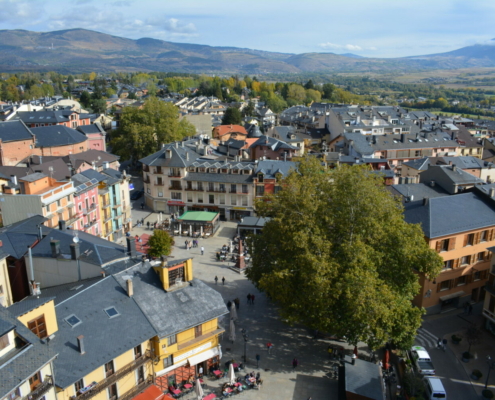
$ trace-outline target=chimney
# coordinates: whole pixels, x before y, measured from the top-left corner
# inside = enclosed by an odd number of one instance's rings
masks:
[[[72,260],[76,260],[79,259],[80,253],[80,247],[79,242],[75,243],[70,244],[71,258]]]
[[[18,184],[17,180],[17,176],[15,175],[11,175],[11,181],[13,185],[17,185]]]
[[[85,354],[84,343],[83,338],[84,340],[84,336],[82,335],[81,335],[77,337],[78,347],[80,354],[83,355]]]
[[[435,187],[435,182],[436,181],[432,180],[430,182],[430,187]]]
[[[53,258],[57,258],[57,257],[60,253],[60,242],[61,241],[52,239],[50,242],[52,257]]]
[[[103,164],[103,168],[105,169],[109,169],[110,167],[108,160],[107,162],[106,160]]]
[[[400,139],[403,144],[405,141],[405,134],[401,134],[401,139]]]
[[[429,202],[429,198],[428,197],[424,197],[426,198],[423,198],[423,206],[427,206]]]
[[[179,148],[179,143],[177,142],[175,142],[175,147],[178,148]]]
[[[133,284],[132,279],[128,279],[126,280],[127,288],[127,293],[129,297],[133,297]]]
[[[456,172],[457,170],[457,166],[454,164],[452,164],[452,171]]]
[[[127,244],[127,251],[131,258],[132,258],[136,257],[137,253],[136,248],[135,238],[133,237],[128,237],[126,238]]]
[[[59,230],[66,230],[66,221],[62,220],[59,220]]]
[[[190,160],[189,159],[189,154],[190,153],[186,152],[186,161]]]

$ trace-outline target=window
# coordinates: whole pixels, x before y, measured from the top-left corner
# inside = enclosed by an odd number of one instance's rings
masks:
[[[259,183],[263,183],[263,178],[264,178],[262,173],[258,174],[258,181]]]
[[[225,194],[220,194],[219,197],[219,204],[225,204]]]
[[[172,335],[168,337],[167,338],[167,345],[169,346],[177,343],[177,335]]]
[[[187,202],[191,202],[193,201],[193,197],[191,192],[188,192],[187,195]]]
[[[244,184],[242,186],[242,193],[247,194],[248,192],[248,185]]]
[[[83,379],[81,379],[74,383],[74,387],[76,395],[80,395],[79,391],[84,388],[84,383]]]
[[[108,394],[109,400],[116,400],[118,397],[117,389],[117,385],[116,383],[108,387]]]
[[[158,192],[158,197],[163,197],[163,192]]]
[[[71,327],[74,327],[82,323],[82,322],[78,317],[73,314],[64,319]]]
[[[447,281],[440,282],[439,285],[439,291],[443,291],[451,289],[450,288],[451,280],[445,280]]]
[[[0,337],[0,350],[2,350],[8,346],[9,346],[10,342],[8,336],[8,334],[6,334]]]
[[[18,388],[16,389],[8,395],[7,399],[9,400],[13,400],[17,398],[21,397],[21,395],[20,388]]]
[[[168,276],[169,274],[169,285],[171,286],[177,283],[180,283],[184,281],[184,268],[183,266],[179,266],[172,269],[169,269]]]
[[[169,367],[173,365],[173,356],[171,355],[163,359],[163,364],[164,368],[165,368]]]
[[[474,272],[473,276],[473,280],[476,281],[481,279],[481,271],[477,271],[475,272]]]
[[[209,204],[214,204],[215,202],[215,196],[212,194],[210,194],[209,197]]]
[[[105,374],[106,378],[114,374],[114,365],[113,360],[104,365]]]
[[[236,195],[231,195],[231,205],[237,205],[237,199]]]
[[[198,203],[203,203],[203,194],[198,194],[198,198],[197,199]]]
[[[144,382],[144,368],[145,367],[141,366],[136,370],[136,378],[137,384]]]
[[[30,377],[29,380],[30,390],[32,391],[38,386],[41,384],[41,377],[40,372],[37,372],[37,373]]]
[[[115,307],[111,307],[104,310],[106,314],[107,314],[109,318],[113,318],[118,316],[120,315],[118,311],[117,311]]]
[[[231,184],[231,190],[230,188],[231,193],[236,193],[237,189],[237,185],[235,184]]]
[[[457,278],[457,286],[465,285],[467,282],[466,276],[461,276]]]
[[[186,184],[186,190],[192,190],[192,183],[191,181],[187,181]]]
[[[183,193],[177,192],[171,192],[171,198],[174,200],[182,200],[181,194]]]
[[[157,180],[157,185],[163,186],[163,181],[161,177],[158,177]]]
[[[201,182],[197,182],[197,189],[198,191],[202,191],[203,189],[203,183]]]
[[[469,234],[465,236],[465,242],[464,246],[472,246],[474,243],[474,234]]]
[[[147,188],[147,193],[150,194],[151,194],[151,192],[150,188]]]
[[[208,191],[214,191],[214,183],[210,182],[208,184]]]
[[[470,262],[470,256],[463,256],[461,259],[461,265],[468,265]]]
[[[479,252],[477,255],[477,261],[480,262],[484,260],[484,252]]]
[[[445,270],[449,270],[453,268],[453,260],[449,260],[444,262],[444,266],[443,269]]]
[[[41,316],[28,322],[28,328],[36,335],[40,338],[42,339],[46,337],[47,337],[47,333],[45,319],[44,315]]]
[[[199,326],[195,326],[195,338],[200,337],[198,336],[202,336],[202,325],[197,325]]]
[[[242,206],[247,207],[248,205],[248,200],[247,196],[242,196]]]
[[[277,185],[277,186],[274,187],[274,193],[276,194],[280,192],[281,188],[281,187]]]
[[[480,241],[482,242],[486,242],[488,238],[488,231],[486,230],[484,231],[482,231],[480,235]]]
[[[142,347],[143,346],[139,345],[134,348],[134,353],[135,359],[139,359],[142,355]]]
[[[264,194],[264,186],[259,185],[257,186],[256,187],[256,196],[263,196]]]
[[[226,191],[225,186],[225,184],[221,184],[223,183],[219,184],[219,190],[220,192],[224,192]]]

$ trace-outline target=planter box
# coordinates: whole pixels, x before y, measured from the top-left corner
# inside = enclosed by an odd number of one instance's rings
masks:
[[[471,374],[470,376],[472,380],[477,381],[480,379],[477,375],[475,375]]]
[[[462,357],[462,361],[466,363],[468,363],[470,360],[470,358],[466,358]]]

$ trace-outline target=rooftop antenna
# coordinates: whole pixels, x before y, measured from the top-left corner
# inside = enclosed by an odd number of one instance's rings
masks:
[[[53,166],[49,166],[48,171],[49,169],[50,177],[53,178]]]

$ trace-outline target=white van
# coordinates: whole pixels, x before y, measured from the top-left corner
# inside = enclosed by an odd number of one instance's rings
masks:
[[[446,392],[440,379],[433,377],[424,377],[423,380],[425,384],[426,392],[426,397],[428,400],[447,399]]]

